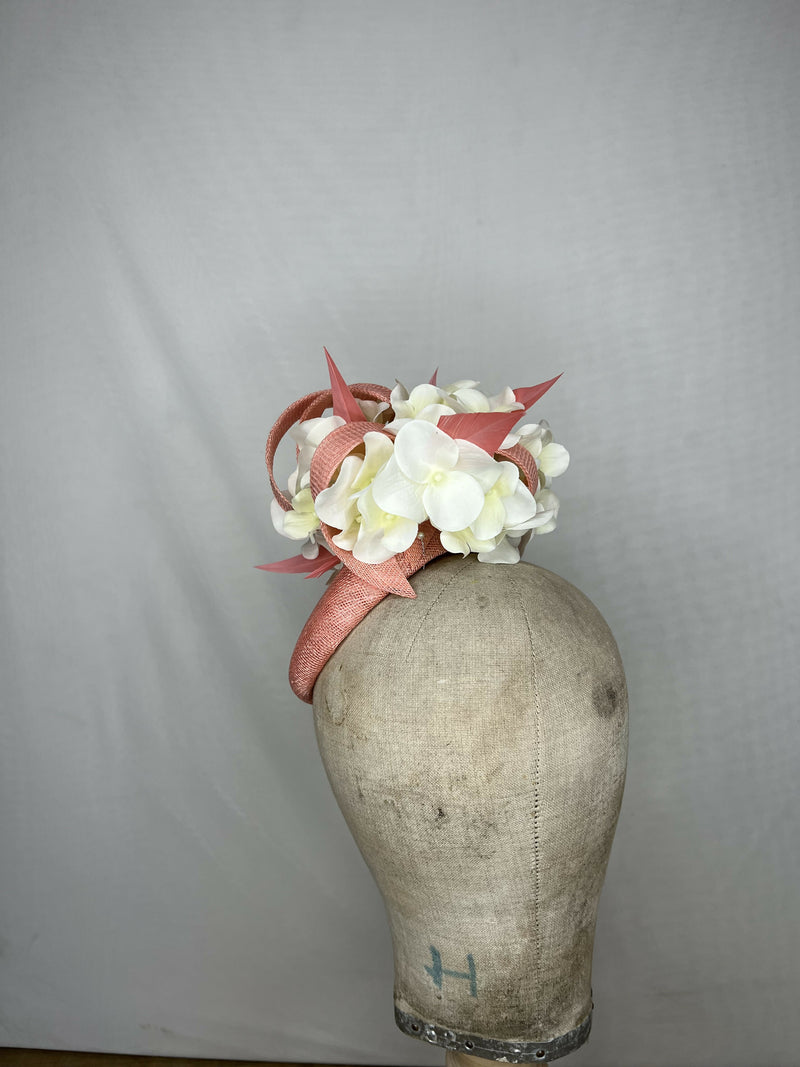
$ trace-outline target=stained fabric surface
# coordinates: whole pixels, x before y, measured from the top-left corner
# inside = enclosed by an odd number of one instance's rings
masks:
[[[614,639],[595,607],[559,576],[524,562],[514,566],[486,566],[474,558],[447,557],[433,561],[411,578],[416,599],[385,598],[342,643],[320,674],[314,689],[315,726],[322,759],[340,808],[384,898],[393,939],[396,1009],[417,1021],[417,1037],[463,1052],[483,1049],[508,1062],[557,1059],[558,1043],[571,1047],[582,1027],[590,1025],[592,950],[598,901],[620,808],[626,767],[628,711],[625,677]],[[401,705],[393,695],[406,685],[408,691]]]
[[[625,1067],[784,1065],[797,1062],[798,930],[798,455],[800,188],[800,8],[792,2],[549,3],[145,0],[137,3],[7,1],[0,6],[0,337],[0,581],[0,1044],[168,1055],[399,1065],[442,1063],[442,1052],[406,1038],[393,1025],[391,941],[380,897],[335,804],[316,749],[311,709],[292,696],[286,676],[292,647],[325,583],[253,570],[294,550],[271,529],[263,446],[271,424],[293,399],[326,385],[324,344],[350,382],[406,383],[476,378],[491,392],[565,375],[534,408],[571,452],[557,532],[532,540],[525,557],[571,581],[597,605],[617,640],[627,676],[631,714],[627,790],[601,902],[595,943],[593,1036],[570,1062]]]

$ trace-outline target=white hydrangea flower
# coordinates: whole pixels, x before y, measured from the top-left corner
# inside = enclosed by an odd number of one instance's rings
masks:
[[[535,531],[542,527],[546,526],[552,519],[554,515],[552,508],[548,506],[546,499],[541,500],[538,491],[534,496],[534,500],[536,507],[536,511],[534,515],[521,523],[515,524],[511,521],[506,524],[505,531],[510,534],[515,534],[521,535],[528,531]]]
[[[376,504],[387,513],[422,522],[428,518],[438,530],[455,531],[470,526],[484,507],[485,495],[500,475],[500,468],[488,454],[468,442],[457,442],[431,423],[423,420],[412,420],[401,427],[396,436],[394,452],[373,483],[373,494]]]
[[[472,380],[460,380],[445,387],[444,392],[456,405],[459,413],[478,412],[500,412],[516,410],[522,410],[524,405],[516,401],[514,392],[510,387],[506,387],[499,393],[491,397],[478,387],[480,383]]]
[[[358,498],[371,484],[376,474],[385,466],[393,451],[393,440],[380,432],[368,432],[363,439],[364,456],[352,455],[345,458],[335,481],[327,488],[319,493],[316,500],[317,513],[322,521],[341,532],[332,539],[337,546],[352,551],[363,519],[358,509]]]
[[[316,499],[316,511],[321,521],[338,530],[344,531],[352,524],[357,513],[357,496],[353,483],[359,474],[364,461],[360,456],[349,455],[342,461],[339,473],[334,483],[319,493]]]
[[[274,498],[270,504],[270,509],[273,525],[278,533],[292,540],[301,540],[306,542],[301,549],[302,555],[306,558],[312,559],[317,557],[321,535],[317,533],[320,529],[320,521],[315,511],[311,490],[307,488],[292,496],[292,509],[285,512]]]
[[[524,533],[544,527],[552,520],[553,512],[545,507],[545,503],[534,497],[519,478],[518,468],[513,464],[503,462],[500,466],[512,468],[517,477],[509,471],[504,471],[497,483],[486,495],[486,505],[478,519],[468,528],[455,532],[441,532],[440,537],[443,545],[448,552],[466,554],[477,551],[480,562],[505,563],[516,563],[520,558],[518,546]]]
[[[396,434],[402,426],[413,420],[422,420],[435,425],[440,416],[458,413],[458,409],[443,390],[429,383],[419,385],[413,388],[410,395],[402,383],[398,382],[391,393],[391,406],[394,412],[394,419],[386,425],[386,429]]]
[[[565,447],[554,442],[549,424],[545,419],[538,423],[524,425],[505,438],[502,447],[507,448],[517,443],[529,451],[536,461],[538,469],[545,480],[545,485],[549,487],[553,478],[563,474],[569,466],[569,454]]]
[[[479,382],[465,381],[454,383],[444,391],[457,402],[457,409],[461,412],[487,412],[491,410],[488,396],[484,392],[477,388]]]
[[[447,552],[466,556],[472,552],[485,553],[493,551],[502,539],[502,535],[484,539],[477,538],[470,527],[457,531],[444,531],[440,533],[440,540]]]
[[[296,471],[293,477],[293,486],[290,480],[290,491],[294,491],[298,488],[303,489],[309,486],[311,461],[315,450],[324,438],[335,429],[346,424],[345,420],[338,416],[333,415],[303,421],[290,429],[290,434],[297,444],[299,451]]]
[[[477,540],[484,541],[497,537],[507,526],[522,529],[527,528],[524,524],[535,517],[537,508],[535,499],[519,476],[519,469],[512,462],[504,461],[496,464],[501,472],[494,485],[486,492],[483,509],[470,526]]]
[[[516,410],[524,410],[524,405],[516,400],[514,390],[507,386],[500,393],[489,397],[489,410],[495,412],[508,412]]]
[[[418,523],[411,519],[391,514],[380,508],[375,501],[371,485],[358,496],[358,509],[361,519],[356,541],[352,549],[354,557],[362,562],[371,564],[384,562],[397,553],[402,552],[410,547],[418,533]]]

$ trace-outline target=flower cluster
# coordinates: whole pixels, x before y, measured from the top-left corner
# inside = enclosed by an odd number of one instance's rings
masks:
[[[461,380],[441,389],[434,382],[415,386],[410,392],[398,382],[387,402],[357,400],[364,422],[374,422],[376,430],[364,433],[361,443],[343,459],[333,481],[313,498],[311,487],[311,463],[317,448],[327,436],[347,422],[337,414],[300,421],[289,430],[297,446],[297,465],[288,482],[291,510],[284,511],[276,500],[271,503],[272,522],[280,534],[303,543],[301,553],[308,560],[314,560],[325,543],[321,523],[333,530],[332,543],[364,564],[379,564],[408,549],[420,534],[420,525],[428,520],[437,531],[446,552],[466,555],[475,552],[481,562],[514,563],[519,559],[519,544],[526,532],[545,533],[555,529],[560,502],[550,487],[553,478],[566,471],[570,458],[565,447],[554,442],[547,422],[529,423],[507,434],[492,454],[477,443],[440,427],[442,417],[523,412],[527,409],[510,387],[491,397],[481,390],[477,381]],[[537,486],[526,486],[517,464],[496,454],[521,445],[534,458],[539,477]]]

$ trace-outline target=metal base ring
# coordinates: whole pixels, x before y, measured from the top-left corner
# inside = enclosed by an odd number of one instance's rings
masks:
[[[436,1045],[470,1055],[508,1063],[547,1062],[560,1058],[576,1050],[587,1040],[591,1029],[592,1017],[591,1011],[578,1027],[560,1036],[545,1042],[495,1040],[478,1035],[462,1033],[422,1019],[402,1011],[395,1006],[395,1021],[400,1030],[409,1035]]]

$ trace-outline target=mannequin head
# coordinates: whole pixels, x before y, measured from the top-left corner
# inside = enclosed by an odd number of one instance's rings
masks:
[[[627,753],[627,695],[617,646],[599,612],[573,585],[532,565],[488,566],[472,558],[444,557],[411,578],[417,599],[385,598],[347,637],[322,671],[314,689],[315,720],[321,752],[336,798],[383,896],[391,928],[395,962],[395,1006],[398,1025],[409,1034],[474,1055],[537,1062],[566,1054],[587,1039],[591,1017],[591,963],[597,907],[622,797]]]

